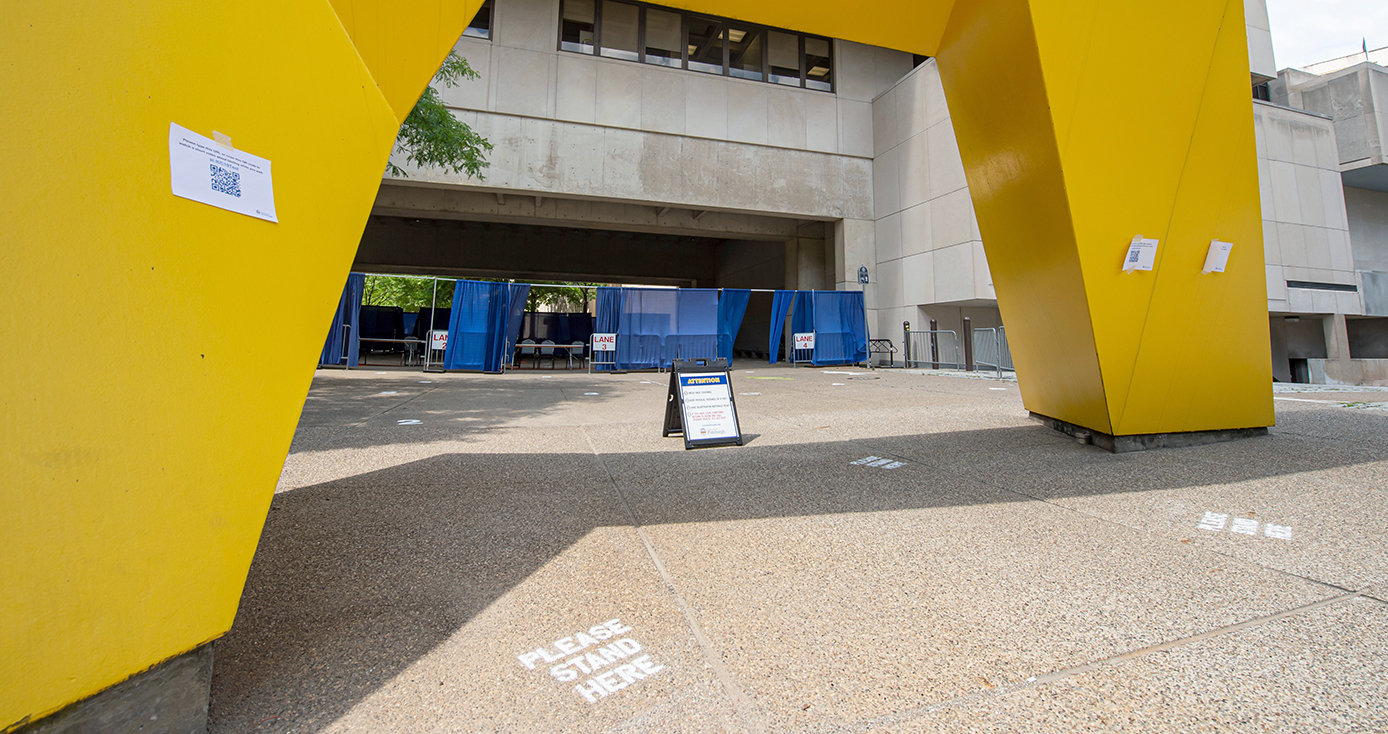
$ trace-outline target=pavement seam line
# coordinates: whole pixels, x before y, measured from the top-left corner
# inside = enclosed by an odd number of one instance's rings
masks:
[[[1134,650],[1102,660],[1035,677],[1034,683],[1039,684],[1049,683],[1155,653],[1165,651],[1251,628],[1257,627],[1286,618],[1364,596],[1368,590],[1367,588],[1308,603],[1301,606],[1264,616],[1217,628],[1185,638],[1181,638]]]
[[[726,694],[732,701],[737,715],[749,731],[760,734],[766,731],[751,701],[727,671],[712,644],[705,634],[693,610],[682,595],[635,515],[619,485],[585,427],[579,427],[599,465],[607,476],[633,528],[636,532],[656,569],[686,620],[706,662],[714,672]]]
[[[850,727],[860,730],[869,730],[878,726],[902,723],[936,711],[958,707],[1011,694],[1117,665],[1158,652],[1162,652],[1246,629],[1257,627],[1289,617],[1357,598],[1373,598],[1366,596],[1372,587],[1323,599],[1288,610],[1217,628],[1195,635],[1137,649],[1108,658],[1030,678],[1020,682],[999,686],[992,690],[962,695],[923,706],[852,723]]]

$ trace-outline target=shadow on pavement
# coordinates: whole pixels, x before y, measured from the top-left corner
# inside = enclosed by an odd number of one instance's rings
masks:
[[[232,631],[217,643],[211,719],[213,732],[253,731],[269,716],[298,731],[321,730],[458,630],[478,613],[594,529],[630,524],[611,482],[616,481],[641,524],[687,523],[914,509],[1030,500],[1041,495],[1075,496],[1197,486],[1216,480],[1224,483],[1333,468],[1373,460],[1380,452],[1320,445],[1318,439],[1291,438],[1302,450],[1268,463],[1265,438],[1212,447],[1114,457],[1035,426],[807,444],[759,445],[736,449],[660,453],[592,454],[448,454],[282,493],[274,498]],[[855,458],[883,454],[887,452],[917,465],[913,471],[890,472],[847,464]]]

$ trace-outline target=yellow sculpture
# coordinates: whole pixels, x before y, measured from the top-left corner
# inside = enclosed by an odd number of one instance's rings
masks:
[[[0,727],[44,716],[228,631],[330,316],[373,201],[398,126],[482,0],[257,0],[226,4],[155,0],[139,4],[10,3],[0,32],[3,151],[3,340],[11,349],[1,383],[0,490]],[[1068,0],[881,0],[851,6],[825,0],[675,0],[672,5],[937,56],[1026,403],[1034,411],[1113,435],[1266,426],[1273,422],[1260,222],[1242,5],[1238,2],[1085,3]],[[243,216],[170,195],[168,136],[171,122],[209,137],[222,132],[234,147],[272,161],[278,224]],[[1161,240],[1154,271],[1123,274],[1120,260],[1137,234]],[[1200,273],[1210,239],[1236,243],[1226,274]],[[275,358],[246,359],[242,352],[270,321],[279,326]]]

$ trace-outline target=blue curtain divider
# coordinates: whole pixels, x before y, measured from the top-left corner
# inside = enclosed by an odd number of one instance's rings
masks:
[[[816,344],[812,359],[814,365],[820,366],[858,363],[867,360],[867,339],[863,293],[858,291],[776,291],[773,299],[770,350],[773,364],[777,359],[785,317],[789,312],[792,332],[799,333],[813,331],[816,335]]]
[[[769,346],[770,362],[775,364],[778,360],[781,348],[782,333],[786,316],[790,311],[798,291],[777,290],[773,296],[770,339]]]
[[[504,364],[509,362],[514,354],[514,345],[518,343],[530,286],[527,284],[509,284],[507,296],[510,302],[507,310],[506,327],[498,369]]]
[[[596,295],[596,316],[595,333],[619,333],[621,318],[625,305],[625,293],[623,288],[617,287],[598,287]],[[601,364],[595,367],[600,371],[611,371],[619,368],[615,365]]]
[[[334,316],[320,357],[320,365],[341,365],[345,363],[348,367],[357,367],[359,362],[360,318],[365,276],[359,273],[350,273]],[[346,339],[346,358],[344,359],[344,339]],[[344,330],[344,325],[350,328]]]
[[[727,359],[731,364],[735,339],[745,314],[751,291],[746,289],[723,289],[719,298],[718,346],[717,357]]]
[[[671,367],[674,359],[717,359],[720,329],[719,290],[715,289],[681,288],[676,291],[676,317],[672,327],[672,333],[664,340],[661,361],[661,367]]]
[[[486,372],[500,372],[506,357],[505,351],[514,341],[520,325],[520,318],[528,293],[528,286],[504,283],[458,280],[455,284],[449,327],[449,336],[444,358],[444,368]]]

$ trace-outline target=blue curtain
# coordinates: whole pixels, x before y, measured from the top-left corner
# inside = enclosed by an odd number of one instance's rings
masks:
[[[816,334],[816,345],[812,360],[814,365],[833,365],[857,363],[866,360],[867,342],[863,293],[854,291],[816,291],[810,295],[813,330]]]
[[[718,344],[717,357],[727,359],[731,363],[735,338],[740,328],[750,297],[750,289],[722,289],[718,303],[719,310],[718,325]]]
[[[666,339],[676,333],[676,320],[679,307],[678,289],[625,288],[623,307],[618,331],[616,360],[620,369],[644,369],[661,367],[665,363]],[[675,351],[672,341],[670,352]]]
[[[594,333],[619,333],[622,315],[625,302],[625,289],[618,287],[598,287],[596,295],[596,321]],[[608,371],[619,368],[613,365],[597,365],[596,368],[601,371]]]
[[[774,293],[773,297],[770,340],[769,344],[770,362],[776,363],[780,354],[782,335],[785,318],[790,311],[798,291],[791,291],[779,290]]]
[[[509,284],[507,294],[509,302],[505,324],[505,330],[500,358],[497,364],[498,371],[502,364],[509,363],[514,353],[514,346],[519,340],[524,315],[530,287],[528,284]]]
[[[673,333],[665,339],[661,366],[670,367],[674,359],[714,359],[718,356],[720,311],[719,304],[719,293],[717,289],[703,289],[681,288],[676,291],[676,316],[672,325]]]
[[[329,333],[320,357],[320,365],[338,365],[345,364],[350,367],[358,367],[360,331],[360,313],[364,288],[365,275],[358,273],[350,273],[331,324]],[[346,342],[346,358],[344,359],[344,338]]]
[[[514,341],[528,294],[528,286],[503,283],[458,280],[455,284],[449,327],[449,337],[444,359],[444,368],[486,372],[499,372],[506,357],[506,351]]]

